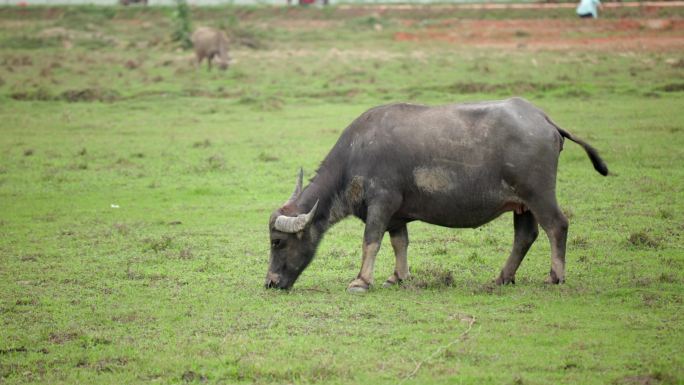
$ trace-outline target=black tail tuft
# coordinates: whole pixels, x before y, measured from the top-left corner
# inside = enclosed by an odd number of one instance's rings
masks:
[[[558,131],[563,137],[567,138],[583,147],[587,153],[596,171],[600,173],[601,175],[606,176],[608,175],[609,171],[607,166],[603,160],[599,155],[597,150],[590,145],[584,141],[574,136],[568,132],[562,129],[556,125],[547,117],[548,121],[555,126]]]
[[[589,145],[585,143],[580,143],[584,148],[588,155],[596,171],[598,171],[601,175],[606,176],[608,175],[609,171],[607,166],[603,160],[599,155],[596,149]]]

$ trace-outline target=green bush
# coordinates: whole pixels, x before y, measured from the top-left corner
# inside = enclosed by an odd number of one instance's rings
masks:
[[[190,39],[191,31],[190,10],[185,0],[176,0],[176,9],[173,15],[174,30],[172,36],[174,42],[179,42],[183,49],[188,49],[192,47],[192,43]]]

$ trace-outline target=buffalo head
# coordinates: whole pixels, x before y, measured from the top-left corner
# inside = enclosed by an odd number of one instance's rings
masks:
[[[313,229],[312,222],[318,206],[318,202],[307,212],[302,212],[296,203],[302,191],[302,184],[303,172],[300,170],[295,189],[292,195],[285,204],[272,214],[269,221],[270,245],[270,262],[265,284],[267,288],[289,289],[312,260],[318,243],[318,236],[317,231]]]

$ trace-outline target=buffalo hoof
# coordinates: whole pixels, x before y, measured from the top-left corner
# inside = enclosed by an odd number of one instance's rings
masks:
[[[369,285],[364,281],[358,278],[357,278],[348,285],[347,292],[350,293],[357,294],[366,293],[369,289]]]
[[[495,284],[498,285],[502,285],[515,284],[515,277],[511,277],[505,278],[502,276],[500,276],[495,280]]]
[[[383,284],[383,288],[388,288],[402,283],[410,278],[410,276],[408,276],[404,279],[399,278],[396,273],[390,276]]]
[[[566,281],[562,278],[558,278],[555,274],[551,274],[545,279],[544,283],[547,284],[562,284]]]
[[[393,286],[401,282],[401,281],[396,274],[397,273],[393,273],[383,284],[383,288],[388,288]]]
[[[355,287],[348,287],[347,292],[351,294],[362,294],[366,293],[369,289],[365,287],[353,286]]]

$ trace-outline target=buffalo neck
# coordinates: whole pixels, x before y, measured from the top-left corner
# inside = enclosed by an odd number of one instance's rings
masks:
[[[343,189],[342,177],[326,170],[322,166],[318,171],[316,176],[312,179],[310,184],[305,189],[297,200],[297,206],[301,212],[308,212],[318,201],[318,207],[313,219],[314,224],[320,232],[324,232],[331,226],[348,215],[347,210],[341,210],[338,201]]]

